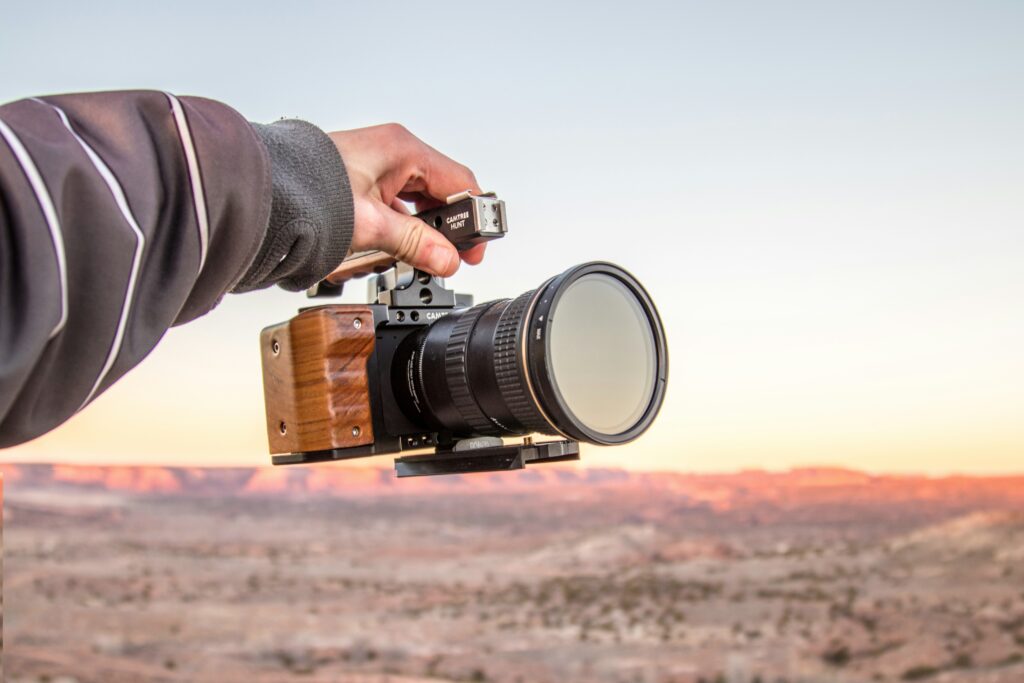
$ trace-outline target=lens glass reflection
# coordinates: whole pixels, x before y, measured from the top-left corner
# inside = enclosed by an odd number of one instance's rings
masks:
[[[571,283],[550,313],[549,360],[554,381],[568,408],[578,420],[591,430],[610,435],[627,431],[643,417],[654,393],[657,368],[655,338],[648,318],[634,293],[617,278],[603,274],[588,274]]]

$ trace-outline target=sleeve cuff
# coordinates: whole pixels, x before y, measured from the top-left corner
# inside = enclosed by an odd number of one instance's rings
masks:
[[[354,212],[352,190],[342,158],[330,138],[316,126],[302,120],[283,120],[269,125],[251,124],[267,149],[271,165],[272,199],[269,225],[255,258],[233,291],[242,293],[276,284],[287,290],[300,291],[313,285],[335,269],[346,256],[351,243],[354,224]]]

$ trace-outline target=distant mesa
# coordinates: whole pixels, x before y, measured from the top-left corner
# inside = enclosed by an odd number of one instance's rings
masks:
[[[686,506],[717,510],[748,509],[764,502],[783,508],[790,506],[889,503],[901,500],[943,500],[963,495],[1018,499],[1024,504],[1024,476],[978,477],[955,476],[936,478],[914,475],[874,475],[842,468],[812,467],[779,472],[755,470],[718,474],[695,474],[675,472],[637,472],[611,468],[538,467],[514,472],[472,474],[397,480],[389,467],[357,467],[333,464],[303,467],[238,467],[112,466],[39,463],[0,465],[9,489],[16,490],[40,487],[108,491],[134,495],[171,496],[354,496],[460,494],[495,492],[553,492],[566,499],[614,490],[618,496],[643,495],[646,491],[670,495]]]

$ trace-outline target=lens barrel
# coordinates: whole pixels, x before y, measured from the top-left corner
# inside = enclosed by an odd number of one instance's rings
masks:
[[[405,339],[394,356],[391,385],[402,411],[413,421],[435,431],[451,432],[454,436],[549,434],[597,444],[621,444],[635,439],[649,427],[661,407],[667,382],[668,360],[664,330],[653,301],[634,276],[612,263],[593,262],[575,266],[515,299],[493,301],[450,313]]]

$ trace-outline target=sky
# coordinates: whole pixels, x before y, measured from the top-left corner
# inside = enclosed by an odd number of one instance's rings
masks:
[[[512,3],[186,2],[11,3],[0,23],[0,102],[45,93],[148,87],[219,99],[256,122],[299,116],[331,131],[397,120],[433,146],[466,164],[508,203],[510,236],[490,246],[484,265],[463,268],[448,284],[481,300],[516,296],[571,265],[593,259],[614,260],[640,278],[657,302],[669,337],[671,371],[666,401],[657,423],[639,441],[617,448],[583,447],[587,465],[708,471],[832,464],[879,472],[1006,472],[1024,467],[1024,2],[518,2]],[[266,291],[227,298],[214,312],[169,334],[145,362],[68,423],[40,439],[0,454],[3,461],[262,465],[268,463],[257,335],[262,327],[290,318],[305,301],[300,294]],[[344,300],[361,301],[365,288],[358,282]]]

